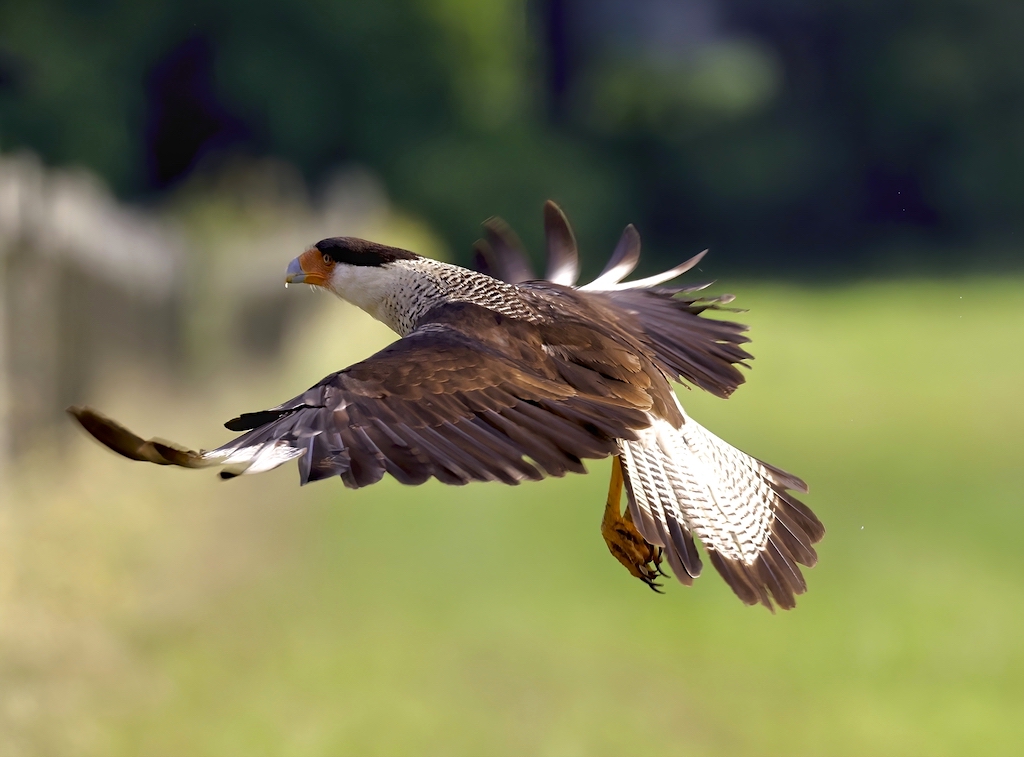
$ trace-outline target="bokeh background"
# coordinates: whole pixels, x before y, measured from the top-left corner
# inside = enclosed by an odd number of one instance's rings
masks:
[[[296,0],[281,2],[0,1],[0,755],[547,755],[1012,755],[1024,745],[1024,401],[1024,5],[1008,0],[753,2],[746,0]],[[281,286],[286,261],[325,235],[361,235],[465,264],[482,219],[499,214],[539,253],[541,203],[550,196],[563,204],[578,233],[587,274],[599,270],[626,222],[637,224],[645,242],[644,273],[712,248],[697,274],[738,295],[757,355],[749,382],[728,403],[680,389],[691,414],[734,444],[806,478],[828,533],[797,610],[776,616],[740,604],[715,574],[655,597],[608,556],[599,533],[608,462],[591,463],[592,475],[525,485],[403,488],[391,481],[354,493],[331,481],[299,489],[291,467],[225,484],[203,474],[127,464],[82,437],[62,413],[68,404],[92,403],[140,432],[209,448],[229,438],[220,421],[279,402],[390,340],[384,329],[335,299]]]

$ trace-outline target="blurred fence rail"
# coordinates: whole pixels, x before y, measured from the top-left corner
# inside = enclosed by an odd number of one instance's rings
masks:
[[[186,246],[182,233],[153,213],[121,206],[97,179],[83,171],[46,169],[31,155],[0,156],[0,481],[18,450],[40,443],[62,416],[62,410],[91,381],[95,354],[118,344],[149,348],[151,353],[164,353],[175,337],[175,304],[181,294],[186,264]]]

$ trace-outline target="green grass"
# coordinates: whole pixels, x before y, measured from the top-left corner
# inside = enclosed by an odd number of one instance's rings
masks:
[[[332,481],[297,490],[293,469],[221,484],[205,475],[128,465],[81,441],[73,452],[81,472],[63,484],[28,481],[10,512],[0,622],[0,723],[22,754],[245,756],[384,755],[939,755],[1016,754],[1024,740],[1024,579],[1021,568],[1024,414],[1024,280],[978,279],[963,283],[893,282],[818,290],[737,284],[755,338],[751,382],[727,403],[684,391],[690,414],[732,443],[804,477],[812,486],[807,500],[829,529],[796,610],[776,615],[741,605],[711,569],[690,589],[670,583],[666,597],[652,594],[608,556],[598,531],[608,462],[591,464],[592,475],[506,488],[496,485],[404,488],[389,481],[355,493]],[[187,442],[222,415],[272,402],[320,377],[311,345],[323,343],[328,327],[306,341],[285,388],[225,382],[205,388],[216,400],[188,415],[157,407],[143,423],[133,420],[160,387],[123,396],[111,412],[148,433],[147,423]],[[349,353],[368,352],[364,321],[352,321]]]

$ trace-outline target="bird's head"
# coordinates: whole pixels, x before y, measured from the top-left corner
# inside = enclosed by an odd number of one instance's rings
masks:
[[[334,237],[322,240],[291,261],[286,271],[286,283],[302,283],[327,289],[348,300],[347,292],[358,280],[399,260],[411,260],[419,257],[415,253],[353,237]]]
[[[330,291],[339,297],[359,307],[391,327],[397,328],[380,310],[383,302],[408,285],[410,271],[402,264],[420,259],[415,253],[369,241],[350,237],[335,237],[322,240],[290,262],[286,272],[286,283],[303,283]]]

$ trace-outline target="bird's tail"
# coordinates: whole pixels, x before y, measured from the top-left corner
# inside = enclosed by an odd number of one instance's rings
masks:
[[[703,569],[693,538],[701,540],[711,562],[743,602],[792,609],[796,596],[807,589],[798,564],[813,566],[818,558],[812,545],[824,536],[824,527],[810,509],[786,491],[808,491],[802,480],[752,457],[724,442],[684,414],[684,422],[678,429],[660,418],[636,440],[619,442],[632,519],[645,540],[664,549],[666,559],[679,581],[689,586]]]

